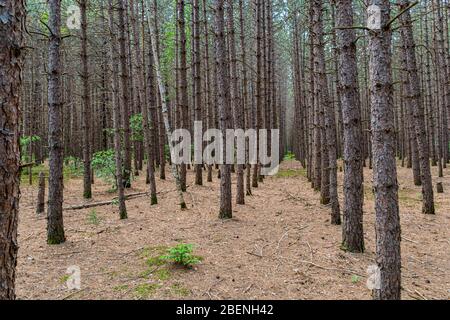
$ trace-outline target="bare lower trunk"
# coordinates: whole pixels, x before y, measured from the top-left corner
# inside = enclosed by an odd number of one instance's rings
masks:
[[[46,180],[45,175],[43,172],[40,172],[39,174],[38,191],[37,202],[36,213],[39,214],[44,213],[45,211],[45,185],[46,187],[45,178]]]
[[[421,180],[422,184],[423,203],[422,212],[426,214],[435,214],[433,190],[429,157],[429,150],[425,127],[425,119],[421,93],[419,76],[418,76],[415,45],[413,34],[411,18],[409,11],[407,11],[399,17],[403,26],[402,35],[403,45],[405,49],[408,80],[411,106],[413,113],[414,130],[413,134],[417,142],[419,156]],[[404,9],[409,6],[409,0],[401,0],[401,8]]]
[[[154,155],[151,148],[152,147],[151,143],[152,137],[149,126],[149,109],[146,100],[144,74],[142,66],[142,56],[140,46],[140,34],[136,19],[136,15],[137,9],[135,8],[134,1],[130,0],[130,15],[133,35],[134,43],[133,42],[136,58],[136,64],[135,66],[138,77],[138,92],[137,96],[139,105],[141,108],[143,120],[144,146],[144,151],[148,158],[147,167],[147,172],[149,180],[149,188],[152,205],[157,204],[156,184],[154,170]],[[149,70],[149,72],[153,72],[153,70]],[[154,92],[150,93],[154,95]]]
[[[391,58],[391,28],[387,25],[390,20],[390,5],[389,0],[371,0],[369,4],[378,6],[381,11],[381,29],[369,32],[369,49],[370,58],[369,67],[372,117],[371,121],[372,129],[373,175],[373,187],[375,196],[376,232],[376,260],[380,275],[380,286],[373,292],[374,298],[383,300],[392,299],[400,299],[401,279],[400,232],[400,224],[398,200],[398,189],[395,150],[395,129],[394,124]]]
[[[181,111],[181,120],[182,128],[187,129],[189,128],[190,119],[188,105],[187,77],[186,46],[185,14],[185,0],[178,0],[178,26],[179,30],[180,70],[180,103],[179,108]],[[186,164],[182,163],[180,166],[180,179],[181,187],[184,193],[186,190],[186,177],[187,171]]]
[[[236,51],[235,40],[234,19],[233,0],[228,0],[227,14],[230,55],[230,60],[231,96],[232,108],[234,116],[235,129],[244,129],[244,124],[243,113],[238,85],[238,77]],[[236,204],[245,204],[244,183],[244,165],[238,163],[236,173],[237,182],[236,187]]]
[[[62,111],[61,86],[61,59],[60,55],[61,35],[60,31],[61,23],[61,0],[49,0],[49,27],[51,31],[49,43],[48,78],[48,114],[49,158],[49,176],[47,236],[47,242],[50,244],[59,244],[65,241],[62,206],[63,204],[63,157],[62,126],[61,115]]]
[[[358,83],[358,76],[356,52],[356,35],[354,30],[350,29],[339,29],[337,31],[339,58],[338,66],[339,74],[339,79],[338,90],[340,94],[342,109],[344,151],[343,149],[344,169],[344,202],[342,239],[342,247],[351,252],[364,252],[363,218],[363,202],[364,198],[363,183],[363,168],[362,164],[363,154],[361,136],[362,138],[361,121],[361,107]],[[351,0],[338,0],[336,3],[336,19],[337,27],[344,27],[353,25],[353,12]]]
[[[124,157],[123,182],[125,187],[127,188],[131,187],[131,146],[130,115],[129,104],[130,100],[129,79],[129,74],[127,56],[127,50],[125,12],[127,5],[126,0],[118,0],[118,22],[119,28],[118,33],[120,67],[121,67],[120,79],[121,81],[121,100],[124,143],[124,150],[125,148]]]
[[[151,44],[153,53],[156,72],[157,80],[159,87],[159,91],[162,104],[162,114],[164,122],[165,132],[170,142],[170,139],[172,131],[169,120],[169,112],[166,100],[166,90],[163,81],[157,53],[156,42],[156,37],[150,21],[149,22],[150,33],[151,39]],[[179,200],[179,204],[182,210],[187,208],[186,204],[184,200],[183,191],[180,176],[177,169],[176,165],[173,160],[171,163],[171,168],[172,172],[177,188]],[[173,149],[171,143],[169,143],[170,153],[173,158],[174,156]]]
[[[225,141],[226,134],[225,133],[231,126],[231,118],[229,101],[229,90],[230,88],[227,69],[228,67],[227,60],[226,41],[224,35],[225,31],[224,24],[224,0],[214,0],[215,14],[215,58],[217,71],[218,93],[218,105],[220,117],[220,128],[222,132],[224,147],[223,145],[224,155],[226,154],[227,148]],[[220,200],[219,219],[228,219],[232,218],[232,206],[231,183],[231,169],[229,164],[222,164],[220,167],[221,176],[220,189]]]
[[[88,43],[87,38],[87,13],[86,15],[87,0],[80,0],[79,2],[81,13],[81,50],[80,54],[82,66],[81,75],[83,88],[82,89],[83,119],[83,159],[84,163],[83,184],[83,197],[87,199],[92,198],[91,177],[91,152],[90,147],[91,143],[91,132],[90,121],[91,121],[90,100],[89,68],[87,52],[87,47]]]
[[[111,86],[112,94],[113,123],[114,127],[114,147],[115,151],[116,177],[116,181],[118,193],[119,207],[119,215],[121,219],[127,219],[127,213],[125,201],[123,177],[122,176],[122,169],[123,165],[122,158],[121,126],[120,117],[120,105],[119,82],[119,68],[120,60],[118,54],[118,49],[116,35],[117,31],[115,25],[113,8],[114,8],[113,0],[108,0],[109,4],[108,11],[109,15],[110,49],[110,57],[112,76]]]
[[[202,109],[201,66],[200,38],[200,17],[199,0],[193,0],[193,66],[193,70],[194,98],[195,104],[194,115],[195,121],[203,121]],[[202,174],[203,164],[195,164],[195,185],[203,185],[203,178]],[[196,147],[200,148],[202,145]]]
[[[316,91],[316,97],[321,105],[320,107],[323,112],[323,118],[325,137],[322,142],[325,150],[322,158],[328,160],[322,163],[326,178],[322,178],[322,182],[329,184],[320,188],[324,192],[329,192],[329,194],[322,193],[322,203],[328,203],[328,196],[332,207],[331,220],[331,224],[340,224],[340,209],[337,188],[337,168],[336,131],[335,114],[334,107],[329,98],[325,61],[325,57],[323,41],[322,3],[320,0],[319,0],[314,0],[314,34],[316,38],[316,45],[314,48],[314,52],[316,60],[315,68],[315,72],[317,76]]]
[[[23,58],[22,51],[24,39],[25,7],[23,0],[5,0],[0,7],[0,17],[11,17],[0,24],[0,77],[2,84],[0,88],[0,108],[2,112],[0,119],[0,235],[0,300],[10,300],[15,299],[15,283],[18,245],[17,240],[17,229],[20,189],[19,191],[20,174],[19,122],[20,106],[20,94],[22,83],[21,72],[23,65]]]

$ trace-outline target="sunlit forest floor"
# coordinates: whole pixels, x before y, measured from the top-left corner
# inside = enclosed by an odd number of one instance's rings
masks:
[[[222,222],[218,219],[219,183],[215,173],[214,182],[199,186],[190,185],[185,197],[189,205],[187,211],[179,211],[173,180],[157,181],[160,203],[153,207],[145,196],[127,201],[129,219],[119,220],[117,205],[63,212],[67,243],[50,247],[46,243],[46,215],[35,215],[37,188],[23,183],[19,227],[19,257],[17,273],[17,295],[19,299],[371,299],[370,292],[366,286],[368,266],[374,263],[375,247],[373,196],[371,188],[371,170],[365,169],[365,211],[364,220],[366,253],[354,254],[340,250],[341,226],[331,226],[329,216],[330,208],[319,204],[319,194],[312,190],[298,161],[284,161],[277,176],[267,178],[246,200],[246,206],[235,206],[232,220]],[[450,169],[446,169],[443,181],[445,194],[436,194],[437,216],[421,215],[421,188],[413,185],[411,169],[399,168],[402,238],[402,299],[450,299]],[[181,242],[195,244],[195,254],[203,258],[203,262],[190,269],[176,267],[158,259],[169,247]],[[65,181],[65,206],[82,204],[82,180],[78,178]],[[68,290],[66,269],[73,264],[81,268],[81,290]],[[97,179],[94,186],[94,202],[114,199],[115,194],[108,191],[111,186]],[[146,191],[145,178],[141,173],[127,193]],[[340,194],[342,189],[342,172],[339,172]],[[433,167],[434,185],[437,180],[437,170]],[[194,181],[193,172],[189,172],[189,182]]]

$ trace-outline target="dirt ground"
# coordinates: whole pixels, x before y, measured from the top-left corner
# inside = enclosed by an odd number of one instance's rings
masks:
[[[277,176],[267,178],[246,202],[245,206],[234,206],[233,219],[226,221],[218,220],[219,182],[214,176],[214,182],[199,186],[190,186],[185,196],[189,209],[182,212],[177,206],[173,180],[157,181],[159,204],[151,207],[147,196],[127,201],[129,219],[120,221],[116,205],[64,212],[64,221],[67,240],[63,245],[46,245],[46,215],[36,216],[35,211],[37,187],[22,186],[19,232],[19,257],[17,273],[17,299],[371,299],[370,292],[366,286],[367,268],[374,263],[375,247],[373,196],[371,189],[371,172],[365,168],[365,204],[364,225],[366,253],[354,254],[340,250],[341,228],[330,224],[329,214],[330,208],[319,204],[319,194],[312,190],[298,161],[285,161]],[[450,299],[450,169],[445,170],[444,194],[436,194],[437,213],[434,217],[421,214],[421,188],[413,185],[411,169],[399,168],[402,236],[402,299]],[[203,258],[203,262],[191,270],[174,267],[157,259],[166,249],[180,242],[195,244],[195,253]],[[82,179],[71,179],[65,186],[65,206],[82,204]],[[81,290],[69,290],[66,285],[68,267],[76,265],[81,269]],[[97,180],[94,187],[94,202],[113,199],[115,195],[109,192],[109,185]],[[141,174],[127,193],[146,191],[145,179]],[[436,168],[433,168],[434,182],[438,181]],[[189,172],[189,183],[193,182],[193,173]],[[338,178],[342,185],[342,172]]]

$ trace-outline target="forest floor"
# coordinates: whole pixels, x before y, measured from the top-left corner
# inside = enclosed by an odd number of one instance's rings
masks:
[[[298,161],[284,161],[277,176],[267,178],[246,200],[246,206],[234,206],[233,219],[226,221],[218,220],[219,180],[199,186],[190,186],[185,196],[189,209],[183,212],[179,209],[172,179],[157,181],[159,204],[151,207],[148,198],[142,197],[127,201],[129,219],[119,220],[117,205],[63,212],[67,241],[63,245],[46,245],[46,218],[35,214],[37,187],[22,184],[19,229],[19,256],[17,274],[17,295],[19,299],[371,299],[370,292],[366,286],[367,268],[375,262],[374,208],[370,170],[365,169],[365,190],[364,225],[366,253],[353,255],[340,249],[342,227],[329,224],[330,208],[319,204],[319,194],[312,190]],[[421,214],[421,188],[413,185],[411,169],[398,167],[402,236],[402,299],[450,299],[450,169],[446,169],[443,181],[445,194],[435,194],[437,215],[431,216]],[[192,269],[177,268],[158,259],[170,247],[180,242],[195,244],[195,254],[202,257],[203,261]],[[66,180],[64,206],[82,204],[82,179]],[[81,290],[70,291],[66,285],[68,266],[79,266],[81,273]],[[116,195],[108,192],[109,186],[98,179],[94,185],[93,202],[111,200]],[[134,181],[133,186],[127,193],[146,191],[145,178],[142,174]],[[340,193],[342,206],[342,173],[339,173]],[[436,168],[433,168],[434,182],[438,181]],[[189,182],[193,182],[193,172],[189,172]]]

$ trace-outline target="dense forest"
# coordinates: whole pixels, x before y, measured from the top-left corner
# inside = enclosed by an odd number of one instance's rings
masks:
[[[189,0],[0,0],[0,299],[383,299],[449,299],[450,137],[450,2],[446,0]]]

